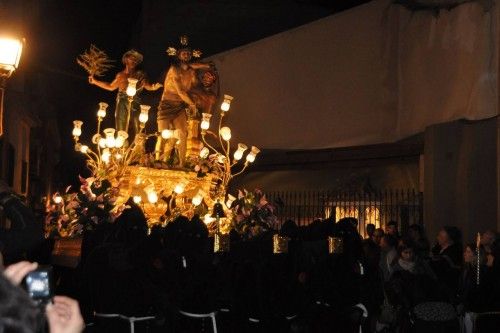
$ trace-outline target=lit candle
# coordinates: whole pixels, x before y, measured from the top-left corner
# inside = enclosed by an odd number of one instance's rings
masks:
[[[106,139],[102,137],[101,136],[98,140],[98,144],[100,148],[106,148]]]
[[[206,159],[209,155],[209,149],[207,147],[203,147],[200,152],[200,157],[204,159]]]
[[[74,127],[72,133],[72,135],[76,138],[80,137],[82,133],[81,127],[83,124],[83,122],[79,120],[75,120],[73,121]]]
[[[141,112],[139,116],[139,121],[144,125],[148,120],[148,114],[150,107],[151,106],[145,105],[140,105],[140,110]]]
[[[225,112],[229,111],[231,102],[233,99],[233,97],[229,95],[224,95],[224,99],[222,104],[221,105],[221,109],[224,113]]]
[[[101,156],[102,161],[106,163],[109,163],[110,158],[111,154],[109,148],[105,148],[103,151],[102,155]]]
[[[237,161],[241,160],[242,156],[243,158],[243,154],[247,149],[248,147],[245,145],[239,142],[238,147],[234,154],[234,159]]]
[[[175,186],[174,191],[176,194],[180,194],[183,193],[186,185],[184,183],[180,183]]]
[[[138,81],[137,79],[129,78],[128,79],[128,85],[126,90],[126,94],[130,97],[134,97],[136,93],[136,86]]]
[[[207,130],[210,126],[210,120],[212,116],[211,114],[207,113],[202,113],[202,120],[200,126],[202,130]]]
[[[253,163],[255,160],[256,156],[260,151],[257,147],[253,146],[252,145],[250,153],[247,155],[246,159],[249,163]]]
[[[115,130],[114,128],[107,128],[102,132],[104,132],[106,139],[106,146],[110,148],[114,148],[116,144],[115,137],[114,138]]]
[[[108,105],[108,104],[104,102],[100,102],[99,104],[99,108],[97,112],[97,116],[99,119],[100,120],[106,116],[106,112]]]
[[[148,201],[153,204],[155,204],[158,200],[158,196],[156,192],[154,191],[149,191],[147,195],[148,195]]]
[[[128,133],[125,131],[121,130],[119,131],[118,132],[117,137],[115,141],[115,145],[117,148],[121,148],[124,144],[128,137]]]
[[[192,198],[192,203],[195,207],[196,206],[200,205],[203,200],[203,195],[201,191],[202,190],[198,191],[196,195]]]
[[[231,139],[231,131],[229,127],[222,127],[219,132],[219,133],[223,140],[228,141]]]

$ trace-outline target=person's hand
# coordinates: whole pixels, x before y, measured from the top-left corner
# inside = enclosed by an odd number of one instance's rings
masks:
[[[90,84],[94,84],[95,82],[95,80],[93,76],[91,74],[88,78],[88,80]]]
[[[154,83],[152,86],[152,90],[156,91],[157,90],[161,88],[162,87],[164,86],[160,83]]]
[[[3,272],[7,279],[11,281],[15,285],[19,285],[23,279],[29,272],[34,271],[38,267],[38,263],[33,263],[26,261],[22,261],[8,266]]]
[[[49,303],[46,308],[46,314],[49,325],[49,333],[79,333],[83,331],[84,327],[84,322],[80,312],[79,306],[77,301],[71,298],[64,296],[54,296],[53,303]]]
[[[487,259],[486,266],[489,267],[493,267],[494,261],[495,259],[493,255],[489,254],[488,253],[486,257]]]

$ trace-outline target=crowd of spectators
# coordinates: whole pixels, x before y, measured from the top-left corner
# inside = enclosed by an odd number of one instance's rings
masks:
[[[84,317],[89,332],[115,332],[120,324],[115,321],[95,319],[94,313],[117,313],[126,316],[152,316],[153,320],[138,326],[135,330],[153,332],[195,332],[211,330],[204,321],[187,319],[181,315],[181,311],[200,314],[216,312],[220,332],[359,332],[360,328],[365,332],[456,332],[478,319],[477,314],[500,312],[500,243],[495,232],[487,231],[482,234],[480,247],[473,242],[464,245],[459,228],[445,225],[438,233],[435,245],[431,246],[422,225],[412,225],[401,235],[396,221],[388,222],[383,229],[371,224],[366,225],[366,239],[361,238],[356,219],[348,218],[337,221],[330,219],[314,221],[307,226],[298,226],[292,221],[286,221],[279,231],[271,231],[243,240],[235,233],[230,233],[230,251],[214,253],[213,237],[209,237],[206,225],[196,216],[191,219],[181,216],[164,227],[158,226],[149,231],[143,212],[132,204],[113,225],[104,225],[84,235],[80,265],[69,274],[59,276],[59,288],[79,301],[82,317],[77,302],[67,297],[57,295],[47,308],[37,307],[17,285],[25,274],[37,266],[24,262],[8,266],[0,276],[0,332],[38,332],[49,326],[50,332],[81,332]],[[288,239],[288,252],[279,254],[273,253],[273,236],[276,232]],[[328,237],[342,238],[343,249],[329,254]],[[39,254],[39,261],[50,260]],[[477,322],[476,328],[489,324]]]

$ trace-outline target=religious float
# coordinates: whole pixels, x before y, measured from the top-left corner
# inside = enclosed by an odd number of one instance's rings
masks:
[[[242,234],[252,235],[264,229],[272,228],[277,221],[273,208],[260,191],[241,191],[235,196],[227,193],[229,182],[248,168],[255,161],[259,148],[241,143],[233,144],[231,130],[225,123],[233,97],[225,94],[220,100],[218,88],[218,76],[214,64],[191,61],[192,57],[199,57],[202,52],[188,48],[188,38],[182,35],[179,48],[168,47],[167,53],[178,61],[169,68],[164,84],[150,84],[136,67],[142,60],[142,56],[135,50],[127,51],[121,60],[125,67],[111,84],[97,80],[111,65],[106,53],[93,46],[76,60],[89,73],[89,83],[108,90],[118,90],[115,109],[115,128],[101,128],[102,122],[109,113],[107,103],[100,101],[96,114],[96,132],[92,137],[91,143],[82,142],[83,121],[74,120],[72,133],[75,151],[84,155],[91,176],[86,178],[80,177],[81,187],[76,192],[69,188],[64,193],[56,192],[48,201],[48,213],[46,221],[47,236],[56,235],[57,239],[53,254],[55,258],[67,259],[68,253],[74,257],[80,244],[78,238],[86,230],[90,230],[100,224],[114,221],[123,210],[133,205],[140,207],[147,219],[149,227],[164,226],[181,215],[191,218],[198,215],[204,221],[215,238],[216,247],[226,247],[224,237],[232,228]],[[139,104],[137,97],[144,89],[155,90],[162,87],[163,91],[157,114],[158,131],[147,134],[146,124],[150,119],[150,106]],[[214,127],[211,123],[217,117],[212,117],[216,101],[220,101],[220,111]],[[154,151],[147,151],[148,140],[155,140]]]

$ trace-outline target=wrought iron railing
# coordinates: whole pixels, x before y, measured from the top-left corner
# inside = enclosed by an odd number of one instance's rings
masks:
[[[386,189],[381,191],[369,192],[309,191],[266,191],[267,199],[276,206],[277,214],[281,224],[290,218],[300,226],[307,225],[315,219],[334,217],[337,221],[344,217],[356,217],[359,222],[359,232],[364,235],[366,224],[371,223],[383,228],[390,221],[397,221],[402,231],[412,224],[423,224],[423,218],[422,210],[423,204],[423,194],[412,189],[401,190]]]

